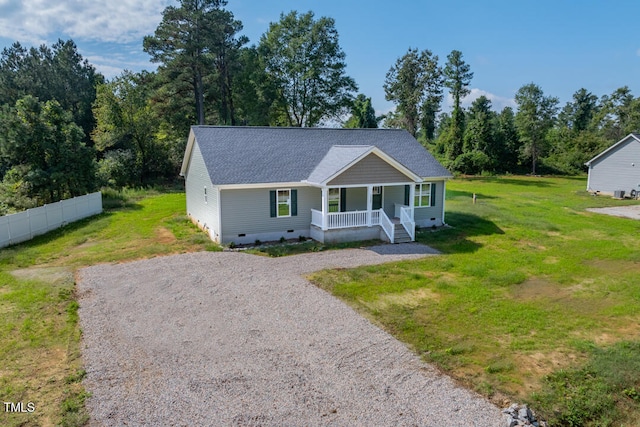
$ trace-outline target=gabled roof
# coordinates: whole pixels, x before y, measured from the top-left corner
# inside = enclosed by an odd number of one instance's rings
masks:
[[[419,182],[420,178],[376,147],[372,146],[332,146],[324,157],[312,172],[306,181],[312,184],[321,185],[325,185],[334,178],[367,156],[372,153],[381,158],[391,166],[414,181]]]
[[[374,146],[342,146],[332,146],[324,157],[308,177],[307,181],[315,183],[324,183],[351,164],[355,162],[372,151]]]
[[[590,166],[592,162],[604,156],[611,151],[615,149],[620,145],[624,144],[626,142],[631,138],[636,141],[640,143],[640,133],[631,133],[596,156],[590,160],[585,163],[585,165]]]
[[[349,129],[260,127],[192,126],[180,175],[186,174],[194,143],[198,144],[212,182],[217,185],[302,182],[314,177],[314,183],[323,176],[329,177],[375,148],[417,176],[424,178],[450,178],[451,174],[414,138],[406,130],[386,129]]]

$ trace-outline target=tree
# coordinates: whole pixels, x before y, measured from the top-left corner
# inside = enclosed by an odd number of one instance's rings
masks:
[[[39,102],[35,97],[27,96],[17,101],[15,107],[4,106],[0,115],[0,153],[4,164],[10,166],[3,175],[3,188],[9,191],[10,201],[17,209],[52,202],[71,197],[85,194],[95,189],[95,168],[94,151],[83,143],[84,134],[81,128],[74,123],[72,115],[63,109],[57,101]],[[25,202],[26,206],[19,206],[15,201]]]
[[[449,88],[454,102],[451,125],[447,150],[447,157],[452,161],[462,153],[463,138],[465,125],[464,114],[460,105],[462,99],[471,92],[468,88],[474,73],[470,71],[470,66],[463,61],[461,51],[453,50],[447,57],[447,62],[444,69],[444,85]]]
[[[161,64],[158,73],[163,75],[163,89],[167,97],[184,94],[184,88],[189,87],[194,101],[192,109],[187,115],[189,121],[204,125],[206,117],[205,93],[214,93],[219,102],[218,114],[220,122],[234,122],[232,69],[239,47],[248,41],[245,37],[235,38],[236,34],[242,29],[242,23],[233,19],[232,13],[223,9],[227,2],[223,0],[181,0],[179,7],[169,6],[163,12],[163,18],[153,36],[146,36],[143,41],[144,51],[150,54],[152,62]],[[216,90],[211,89],[207,83],[212,80],[217,80]],[[211,75],[213,70],[217,73],[216,77]]]
[[[359,94],[353,102],[352,109],[352,113],[350,117],[346,122],[344,126],[346,128],[378,128],[378,123],[383,117],[375,117],[375,111],[372,106],[371,99],[367,97],[363,94]]]
[[[14,43],[11,47],[5,48],[0,56],[0,104],[8,104],[13,106],[21,98],[30,95],[42,101],[56,100],[64,110],[69,111],[72,115],[74,122],[82,128],[85,136],[85,142],[90,143],[89,136],[95,126],[95,122],[92,112],[92,105],[96,95],[96,86],[104,81],[104,77],[78,53],[76,44],[71,40],[64,41],[59,40],[50,47],[45,45],[27,50],[18,43]]]
[[[625,86],[616,90],[610,95],[604,95],[600,101],[600,108],[594,116],[593,122],[593,126],[597,128],[603,137],[607,139],[613,143],[618,141],[631,132],[635,132],[640,131],[640,99],[634,98],[629,88]]]
[[[234,98],[235,102],[237,119],[238,123],[245,125],[253,125],[266,126],[275,121],[273,118],[277,114],[272,107],[276,104],[277,94],[277,89],[263,67],[256,46],[241,48],[239,58],[240,66],[233,81],[234,87]]]
[[[435,128],[435,117],[440,108],[442,97],[442,71],[438,65],[438,57],[428,50],[420,52],[416,49],[409,49],[405,55],[397,60],[387,73],[384,86],[386,100],[392,101],[397,104],[396,119],[400,120],[400,125],[415,137],[421,125],[424,130],[427,140],[433,139]]]
[[[496,145],[499,151],[496,161],[496,170],[502,172],[516,172],[519,162],[520,142],[517,129],[515,123],[515,115],[511,107],[506,107],[495,117]]]
[[[576,134],[586,130],[591,124],[595,115],[598,110],[598,98],[594,95],[583,88],[573,93],[573,101],[567,103],[558,116],[558,125],[566,127],[570,129]]]
[[[116,171],[127,170],[129,177],[106,177],[110,180],[127,185],[133,185],[156,180],[161,177],[169,175],[171,171],[166,147],[156,138],[159,128],[159,121],[153,113],[150,102],[150,89],[149,81],[153,76],[147,72],[135,73],[126,71],[110,82],[99,86],[97,99],[94,105],[94,112],[98,123],[93,136],[96,148],[101,152],[106,153],[112,150],[120,150],[117,154],[109,155],[108,160],[109,164],[115,164],[118,160],[129,161],[126,151],[130,151],[135,161],[135,172],[128,168],[111,168]]]
[[[492,148],[494,135],[493,132],[493,118],[495,114],[491,109],[491,102],[487,97],[483,95],[474,100],[469,110],[467,127],[464,136],[464,140],[463,151],[479,150],[489,155],[492,154]]]
[[[547,132],[554,126],[555,114],[557,109],[558,99],[554,97],[545,97],[541,88],[534,83],[530,83],[521,87],[517,92],[515,96],[515,100],[518,106],[518,111],[515,117],[515,121],[519,137],[523,144],[522,156],[526,159],[530,159],[532,166],[532,174],[536,174],[536,163],[539,157],[544,156],[546,149],[546,142]]]
[[[337,119],[350,107],[353,94],[357,89],[354,79],[345,75],[345,55],[338,43],[338,33],[333,19],[325,17],[315,20],[312,12],[299,15],[295,10],[286,15],[281,14],[279,22],[270,24],[269,29],[260,39],[258,50],[271,84],[276,88],[276,99],[272,105],[275,115],[275,124],[284,124],[290,126],[315,126],[324,120]]]

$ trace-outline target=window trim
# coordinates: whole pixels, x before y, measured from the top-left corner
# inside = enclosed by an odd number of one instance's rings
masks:
[[[292,216],[292,191],[289,187],[289,189],[276,189],[276,218],[288,218]],[[279,193],[282,192],[288,192],[288,196],[286,204],[288,208],[288,215],[280,215],[280,206],[285,204],[285,203],[280,202],[280,197]]]
[[[428,183],[424,183],[416,184],[415,186],[414,203],[414,207],[431,207],[433,206],[431,198],[432,194],[432,183],[430,182]],[[427,196],[428,203],[422,205],[423,197]],[[426,187],[429,190],[425,190]]]
[[[340,212],[341,202],[341,193],[342,193],[340,188],[330,188],[328,189],[327,198],[327,205],[328,213],[336,212]],[[333,200],[334,204],[337,202],[335,206],[336,210],[331,211],[332,202]],[[333,194],[333,199],[332,196],[332,192],[333,191],[338,194],[336,198],[336,194]]]

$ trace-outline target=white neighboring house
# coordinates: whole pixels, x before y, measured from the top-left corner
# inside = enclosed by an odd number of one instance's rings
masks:
[[[624,191],[626,195],[631,195],[633,198],[640,190],[640,134],[636,133],[631,133],[584,164],[588,166],[588,176],[587,191],[600,194],[613,195],[617,191]]]
[[[445,184],[451,175],[417,140],[404,130],[201,126],[192,126],[180,173],[185,179],[187,212],[192,221],[208,232],[212,240],[222,243],[247,243],[304,237],[310,237],[321,242],[332,242],[380,239],[395,243],[415,240],[415,226],[440,226],[444,224]]]

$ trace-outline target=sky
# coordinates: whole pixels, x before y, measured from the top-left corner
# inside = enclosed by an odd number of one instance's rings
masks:
[[[466,1],[398,0],[390,1],[368,0],[229,0],[226,7],[244,26],[242,33],[250,39],[249,44],[257,44],[272,22],[278,21],[281,13],[313,11],[316,17],[326,16],[334,19],[341,46],[346,55],[347,74],[355,79],[360,92],[371,98],[378,114],[393,110],[393,104],[385,99],[383,84],[387,71],[409,48],[428,49],[438,56],[443,66],[447,55],[454,49],[462,52],[474,75],[470,85],[471,93],[462,104],[467,106],[480,95],[487,95],[496,111],[508,106],[515,107],[514,97],[519,87],[532,82],[540,86],[546,95],[557,97],[562,107],[582,87],[599,97],[626,85],[636,97],[640,96],[640,34],[634,20],[640,13],[640,0],[470,0]],[[142,49],[142,37],[153,34],[160,21],[165,6],[178,4],[178,0],[0,0],[0,48],[7,47],[16,41],[27,47],[53,43],[59,39],[73,39],[82,55],[109,79],[126,69],[135,71],[156,69]],[[449,109],[452,101],[446,98],[442,109]]]

